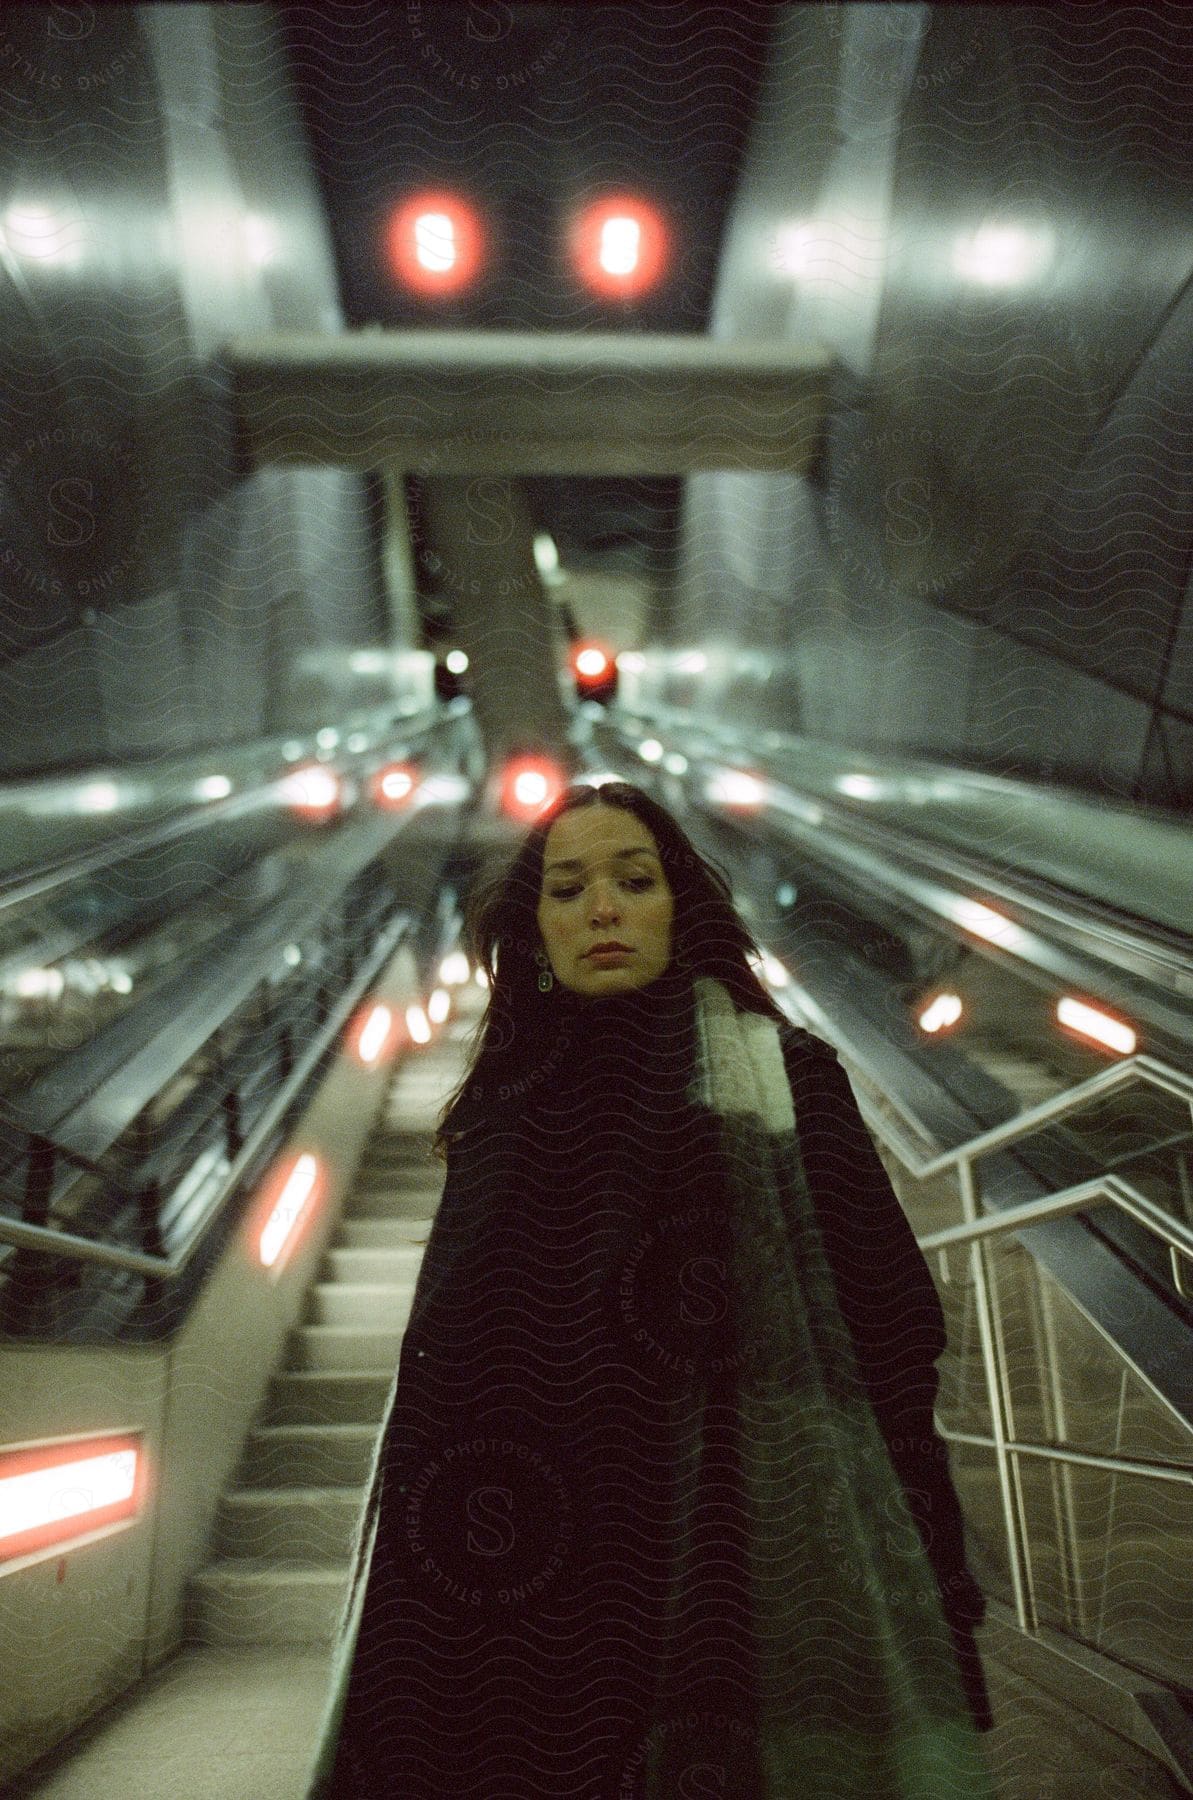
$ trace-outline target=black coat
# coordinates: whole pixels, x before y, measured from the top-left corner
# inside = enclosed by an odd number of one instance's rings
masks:
[[[975,1722],[985,1731],[994,1721],[973,1630],[985,1616],[985,1597],[967,1567],[962,1513],[949,1468],[947,1447],[934,1428],[933,1413],[939,1379],[935,1363],[948,1344],[944,1315],[932,1276],[872,1141],[843,1068],[831,1047],[810,1033],[790,1025],[779,1032],[795,1110],[800,1149],[825,1248],[866,1391],[937,1579]]]
[[[741,1600],[750,1583],[735,1429],[674,1404],[664,1373],[624,1350],[619,1277],[635,1268],[634,1303],[650,1343],[682,1352],[673,1276],[629,1255],[662,1194],[676,1220],[691,1206],[719,1218],[719,1119],[688,1097],[692,1045],[678,1026],[687,1015],[679,978],[619,1007],[555,1009],[562,1035],[538,1064],[540,1100],[528,1107],[493,1081],[453,1117],[447,1183],[419,1277],[382,1447],[379,1519],[334,1769],[315,1793],[339,1800],[385,1794],[522,1795],[499,1771],[533,1762],[541,1794],[609,1794],[607,1771],[627,1758],[662,1704],[677,1709],[665,1662],[702,1669],[701,1716],[733,1719],[734,1792],[757,1792],[753,1619]],[[961,1513],[931,1416],[945,1323],[929,1270],[879,1161],[836,1053],[807,1033],[785,1026],[781,1033],[807,1184],[860,1376],[937,1581],[975,1723],[991,1723],[971,1626],[983,1602],[965,1566]],[[692,1428],[702,1435],[701,1467],[710,1471],[701,1515],[714,1547],[701,1566],[701,1604],[677,1628],[669,1611],[673,1555],[671,1474],[687,1464]],[[838,1585],[875,1578],[844,1531]],[[914,1528],[902,1512],[889,1523],[887,1555],[912,1554]],[[658,1255],[689,1255],[690,1239],[650,1228]],[[797,1265],[808,1243],[803,1217],[791,1222]],[[629,1032],[636,1006],[651,1018],[643,1037]],[[653,1295],[663,1295],[661,1321],[650,1315]]]

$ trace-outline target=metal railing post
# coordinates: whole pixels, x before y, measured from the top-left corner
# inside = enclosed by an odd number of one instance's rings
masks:
[[[1028,1578],[1017,1501],[1013,1494],[1002,1384],[995,1351],[992,1309],[984,1257],[985,1244],[976,1239],[970,1244],[970,1260],[975,1296],[982,1356],[991,1413],[992,1428],[1010,1571],[1017,1618],[1021,1630],[1029,1629],[1027,1600]],[[961,1201],[966,1224],[976,1224],[978,1211],[972,1163],[967,1157],[957,1163]]]

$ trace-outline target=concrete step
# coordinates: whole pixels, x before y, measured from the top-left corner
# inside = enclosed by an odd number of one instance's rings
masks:
[[[410,1313],[414,1290],[414,1280],[399,1283],[315,1283],[307,1294],[307,1322],[312,1325],[354,1328],[364,1331],[383,1329],[404,1329]]]
[[[334,1283],[375,1285],[388,1284],[404,1285],[415,1282],[422,1260],[424,1248],[407,1242],[387,1247],[333,1247],[326,1252],[319,1274],[321,1283]]]
[[[443,1165],[433,1153],[434,1131],[402,1132],[383,1126],[370,1137],[362,1156],[362,1167],[404,1167],[424,1169],[429,1172],[442,1171]]]
[[[406,1222],[423,1220],[435,1213],[442,1195],[443,1181],[417,1187],[405,1180],[401,1183],[381,1184],[373,1188],[359,1179],[354,1185],[350,1204],[344,1216],[349,1221],[386,1219]]]
[[[384,1373],[389,1378],[397,1368],[403,1333],[402,1327],[366,1329],[311,1324],[298,1327],[291,1333],[287,1349],[286,1366],[287,1372],[343,1370],[359,1374]]]
[[[259,1558],[277,1564],[344,1562],[349,1557],[365,1499],[364,1482],[356,1486],[318,1486],[232,1489],[223,1496],[217,1511],[213,1544],[214,1555],[221,1559]]]
[[[218,1646],[261,1644],[331,1646],[347,1596],[351,1563],[276,1565],[271,1561],[215,1560],[188,1582],[184,1640]]]
[[[422,1218],[399,1219],[385,1218],[347,1219],[340,1221],[330,1248],[365,1249],[386,1249],[412,1245],[422,1249],[426,1246],[418,1240],[429,1238],[434,1221],[433,1214]]]
[[[442,1172],[444,1165],[434,1153],[434,1136],[431,1131],[409,1134],[396,1133],[383,1127],[374,1133],[362,1151],[362,1166],[392,1168],[402,1167],[423,1170],[429,1173]]]
[[[410,1201],[421,1201],[426,1211],[433,1214],[443,1195],[444,1175],[425,1175],[421,1170],[370,1168],[357,1168],[353,1181],[353,1191],[345,1209],[349,1217],[361,1209],[363,1201],[372,1209],[379,1195],[394,1202],[403,1211],[410,1211]]]
[[[359,1424],[379,1428],[392,1377],[384,1374],[344,1372],[326,1373],[292,1372],[276,1376],[271,1386],[261,1422],[264,1427],[289,1425]]]
[[[401,1185],[408,1183],[431,1186],[442,1183],[446,1174],[446,1165],[428,1153],[415,1158],[404,1155],[382,1155],[374,1151],[367,1151],[358,1165],[355,1179],[370,1184],[386,1181]]]
[[[259,1425],[249,1436],[236,1480],[238,1487],[336,1486],[349,1485],[358,1487],[367,1481],[380,1423],[362,1423]]]

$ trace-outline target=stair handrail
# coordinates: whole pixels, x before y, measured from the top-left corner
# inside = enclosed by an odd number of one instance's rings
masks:
[[[917,1179],[923,1180],[1027,1137],[1046,1124],[1074,1112],[1109,1093],[1139,1082],[1169,1093],[1189,1104],[1193,1117],[1193,1076],[1147,1053],[1137,1053],[1055,1095],[949,1149],[939,1151],[925,1159],[911,1141],[882,1120],[882,1136],[890,1131],[891,1143]],[[934,1137],[910,1112],[904,1114],[929,1144]],[[854,1061],[848,1046],[841,1046],[846,1059]],[[864,1080],[865,1069],[858,1067]]]
[[[1111,1202],[1167,1242],[1174,1256],[1180,1252],[1193,1259],[1193,1229],[1171,1216],[1128,1181],[1114,1174],[1099,1175],[1054,1193],[981,1215],[978,1219],[938,1230],[916,1240],[923,1251],[937,1251],[1009,1233],[1043,1221],[1066,1217],[1102,1200]]]
[[[1147,1054],[1137,1054],[948,1150],[926,1157],[870,1102],[861,1106],[864,1119],[918,1180],[956,1167],[964,1221],[916,1239],[922,1251],[943,1251],[956,1244],[968,1244],[992,1433],[987,1445],[994,1450],[1017,1624],[1026,1634],[1040,1625],[1030,1579],[1027,1527],[1012,1480],[1011,1459],[1025,1451],[1070,1461],[1074,1454],[1046,1445],[1025,1446],[1013,1438],[996,1349],[994,1309],[982,1252],[988,1240],[1048,1220],[1071,1215],[1102,1199],[1110,1202],[1168,1243],[1175,1286],[1182,1292],[1178,1257],[1193,1257],[1193,1229],[1159,1207],[1131,1183],[1112,1173],[1095,1176],[1058,1192],[981,1214],[973,1163],[980,1156],[1027,1137],[1047,1123],[1080,1110],[1090,1100],[1141,1082],[1173,1094],[1193,1107],[1193,1077]],[[1185,1479],[1184,1473],[1161,1475],[1159,1469],[1146,1471],[1162,1479]],[[931,1135],[906,1114],[928,1140]]]

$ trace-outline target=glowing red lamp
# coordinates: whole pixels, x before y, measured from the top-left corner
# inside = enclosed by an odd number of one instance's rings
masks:
[[[611,649],[593,640],[583,640],[574,646],[569,656],[578,698],[593,699],[605,702],[612,700],[618,689],[618,672],[615,658]]]
[[[402,1026],[398,1015],[393,1008],[380,1001],[370,1000],[359,1009],[345,1035],[346,1047],[357,1063],[366,1068],[376,1067],[392,1058],[402,1038]]]
[[[385,233],[385,249],[390,270],[402,285],[423,297],[450,296],[460,293],[474,281],[484,258],[485,238],[477,210],[460,196],[444,190],[425,190],[403,201],[391,215]]]
[[[345,803],[344,781],[332,770],[318,762],[296,768],[281,783],[283,802],[292,815],[309,823],[318,824],[339,817]]]
[[[511,758],[502,771],[500,794],[500,804],[503,811],[513,819],[529,822],[558,797],[565,785],[562,773],[550,759],[542,756],[526,755]]]
[[[385,765],[376,771],[371,780],[370,789],[374,805],[383,811],[400,811],[409,806],[418,785],[418,772],[414,765],[403,762],[394,762]]]
[[[52,1549],[67,1549],[140,1514],[146,1498],[146,1473],[140,1433],[97,1436],[0,1451],[0,1562]]]
[[[275,1278],[280,1275],[307,1234],[316,1215],[322,1210],[330,1185],[330,1174],[323,1157],[311,1151],[289,1153],[269,1171],[258,1194],[247,1225],[247,1237],[257,1262]]]
[[[612,666],[611,658],[598,645],[587,645],[578,649],[573,656],[573,665],[576,675],[583,681],[598,681],[606,678]]]
[[[633,195],[615,194],[588,205],[575,215],[568,232],[568,249],[572,267],[582,284],[600,298],[637,298],[658,284],[668,261],[669,235],[659,209]]]

